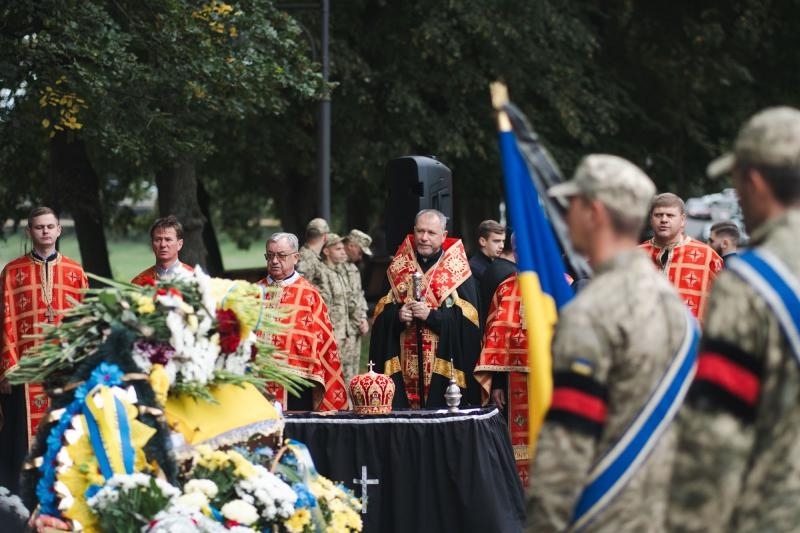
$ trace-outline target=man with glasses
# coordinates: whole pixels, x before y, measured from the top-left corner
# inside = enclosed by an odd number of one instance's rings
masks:
[[[283,312],[279,322],[286,326],[280,333],[271,335],[271,342],[286,358],[297,374],[313,383],[313,387],[302,392],[300,397],[289,396],[283,388],[271,383],[267,388],[288,410],[323,411],[347,409],[348,403],[339,355],[327,307],[317,289],[295,270],[299,258],[298,239],[294,234],[278,232],[271,235],[266,244],[267,276],[258,282],[275,289],[267,293],[265,306],[280,308]]]

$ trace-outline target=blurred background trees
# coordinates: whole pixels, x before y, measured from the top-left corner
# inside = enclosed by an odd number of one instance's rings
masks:
[[[714,2],[610,0],[602,3],[559,0],[406,0],[351,0],[332,3],[330,33],[332,97],[332,209],[334,230],[369,229],[381,216],[385,194],[382,171],[387,160],[404,155],[434,155],[453,170],[456,232],[471,246],[476,226],[483,218],[498,218],[503,191],[487,83],[500,78],[508,84],[513,101],[525,112],[567,175],[586,152],[612,152],[632,159],[652,176],[661,190],[690,196],[721,189],[704,178],[707,161],[727,147],[744,118],[768,104],[798,105],[795,32],[800,2],[741,0]],[[245,247],[258,238],[257,226],[263,217],[276,217],[287,231],[301,232],[306,221],[316,215],[316,101],[324,89],[314,48],[320,22],[317,10],[287,10],[291,5],[260,0],[235,2],[15,0],[0,7],[0,217],[18,221],[32,204],[50,204],[73,216],[86,270],[111,274],[105,240],[107,231],[144,231],[129,203],[158,189],[158,212],[177,214],[187,227],[186,258],[219,272],[224,265],[216,244],[220,230]]]

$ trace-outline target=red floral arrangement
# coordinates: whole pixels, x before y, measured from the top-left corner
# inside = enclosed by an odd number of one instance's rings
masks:
[[[227,354],[234,353],[237,349],[241,341],[239,320],[235,312],[231,310],[217,309],[216,313],[218,324],[218,332],[220,336],[220,347],[222,352]]]

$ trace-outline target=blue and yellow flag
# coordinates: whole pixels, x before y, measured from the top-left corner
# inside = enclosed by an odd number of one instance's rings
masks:
[[[506,112],[501,109],[508,97],[499,106],[493,88],[493,99],[498,110],[499,136],[508,214],[514,234],[518,274],[528,338],[528,356],[529,428],[530,456],[534,455],[536,440],[551,400],[553,386],[552,375],[551,341],[559,309],[571,299],[574,294],[567,281],[561,252],[550,224],[545,216],[540,199],[526,163],[519,150],[516,137]]]

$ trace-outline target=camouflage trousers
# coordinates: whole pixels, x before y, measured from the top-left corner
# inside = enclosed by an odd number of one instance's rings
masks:
[[[349,336],[337,342],[339,345],[339,353],[345,382],[345,386],[349,386],[349,382],[352,378],[360,373],[360,353],[361,341],[360,337]]]

